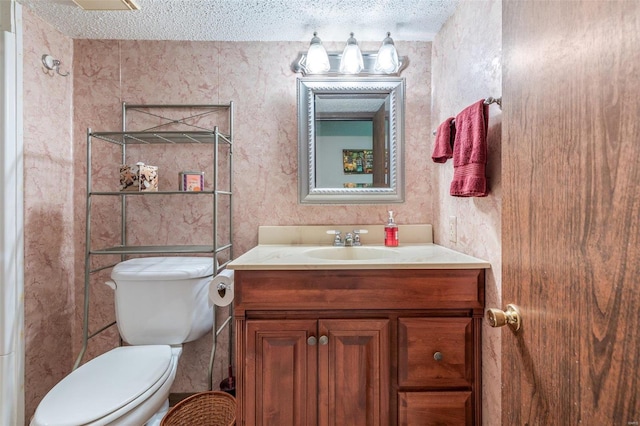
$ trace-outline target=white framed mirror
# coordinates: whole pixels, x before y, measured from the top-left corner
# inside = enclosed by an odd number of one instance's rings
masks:
[[[403,78],[381,78],[367,77],[345,78],[324,77],[320,78],[306,77],[298,79],[298,182],[300,203],[333,204],[371,203],[392,203],[404,201],[404,104],[405,82]]]

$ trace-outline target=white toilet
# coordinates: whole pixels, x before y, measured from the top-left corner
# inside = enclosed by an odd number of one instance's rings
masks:
[[[199,338],[212,330],[214,310],[208,296],[209,284],[214,275],[212,258],[198,257],[154,257],[127,260],[115,266],[111,274],[112,281],[106,283],[115,290],[116,319],[121,338],[131,346],[118,347],[80,366],[50,390],[38,406],[31,422],[32,426],[126,425],[135,426],[158,424],[168,409],[168,399],[170,388],[174,380],[182,344]]]

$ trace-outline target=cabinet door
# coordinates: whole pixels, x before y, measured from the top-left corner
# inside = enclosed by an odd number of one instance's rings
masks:
[[[389,320],[383,319],[350,320],[319,320],[318,373],[319,377],[318,390],[318,426],[389,426],[390,370],[389,355],[390,351]],[[324,335],[328,338],[324,344]]]
[[[317,418],[317,370],[317,345],[308,345],[307,340],[310,336],[316,336],[317,320],[246,320],[246,328],[245,385],[244,417],[246,425],[265,426],[299,426],[304,425],[315,426]]]

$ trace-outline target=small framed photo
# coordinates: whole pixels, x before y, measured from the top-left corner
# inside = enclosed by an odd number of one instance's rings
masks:
[[[179,172],[179,191],[204,191],[204,172],[191,171]]]
[[[343,149],[343,170],[345,174],[369,174],[373,173],[373,150],[355,149]]]

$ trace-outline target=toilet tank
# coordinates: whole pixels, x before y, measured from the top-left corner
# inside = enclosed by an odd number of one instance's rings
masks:
[[[132,345],[159,344],[180,344],[197,339],[212,330],[214,310],[208,296],[208,286],[213,276],[213,259],[204,257],[150,257],[130,259],[117,264],[113,269],[111,275],[112,283],[106,283],[115,288],[115,306],[117,325],[122,339]]]

